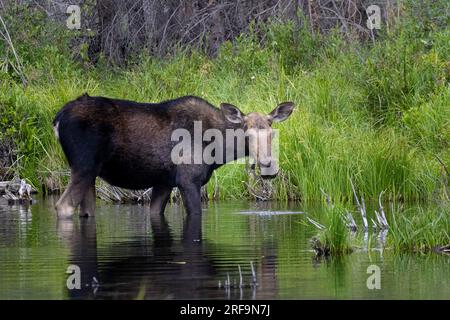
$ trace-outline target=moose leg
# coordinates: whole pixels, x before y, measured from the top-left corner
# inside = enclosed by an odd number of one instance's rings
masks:
[[[68,218],[72,216],[77,206],[81,203],[85,196],[86,192],[92,185],[91,179],[86,177],[80,178],[80,175],[72,173],[71,179],[68,186],[61,197],[55,205],[58,217],[61,218]]]
[[[164,214],[164,212],[165,208],[170,196],[172,189],[171,187],[162,185],[163,186],[157,186],[153,187],[152,191],[152,195],[150,205],[150,214],[154,215],[155,214]]]
[[[198,214],[192,214],[188,215],[183,227],[183,242],[188,243],[196,242],[200,242],[202,238],[202,216]]]
[[[157,213],[155,214],[150,214],[150,219],[154,246],[155,248],[164,247],[170,248],[172,244],[172,236],[170,227],[164,215]]]
[[[94,216],[95,214],[96,200],[95,181],[94,179],[94,183],[91,184],[85,192],[85,193],[80,205],[80,209],[79,216]]]
[[[180,187],[180,189],[184,205],[186,209],[188,216],[183,229],[183,242],[189,243],[201,241],[201,222],[202,218],[201,211],[201,187],[199,186],[191,185],[187,187]]]
[[[201,215],[201,186],[199,185],[194,184],[190,184],[185,186],[184,185],[180,186],[179,187],[184,205],[186,210],[189,215]]]

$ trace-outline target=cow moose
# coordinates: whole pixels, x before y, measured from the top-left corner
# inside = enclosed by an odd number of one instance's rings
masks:
[[[86,94],[67,103],[57,114],[53,122],[54,130],[71,169],[71,177],[68,186],[56,204],[56,210],[59,218],[71,217],[79,205],[79,216],[93,216],[95,209],[95,177],[100,177],[111,185],[129,189],[144,189],[152,187],[152,196],[149,209],[151,214],[163,214],[171,192],[175,186],[180,190],[184,206],[188,214],[201,214],[201,187],[208,182],[214,170],[227,162],[246,156],[252,157],[259,168],[265,168],[273,165],[276,160],[270,155],[270,148],[261,148],[262,143],[270,143],[273,135],[272,123],[288,119],[294,108],[293,102],[283,102],[267,115],[255,112],[245,115],[235,106],[225,103],[220,104],[220,109],[201,98],[193,96],[187,96],[158,103],[144,103],[101,97],[92,97]],[[172,140],[172,133],[177,129],[182,128],[193,134],[195,122],[201,122],[203,132],[208,129],[214,129],[226,136],[226,130],[241,130],[253,133],[245,137],[242,154],[228,148],[234,143],[224,143],[222,152],[224,159],[215,163],[174,163],[172,155],[172,151],[177,142]],[[270,179],[273,175],[261,176]],[[231,152],[233,156],[225,158]],[[265,136],[258,133],[265,131]]]

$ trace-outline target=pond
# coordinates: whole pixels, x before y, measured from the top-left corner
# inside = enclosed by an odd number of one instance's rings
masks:
[[[187,217],[180,205],[168,205],[164,218],[151,216],[147,205],[117,205],[98,202],[97,217],[57,221],[53,207],[55,199],[40,199],[32,206],[11,206],[0,202],[0,299],[450,299],[450,257],[434,253],[393,255],[389,250],[358,251],[340,258],[317,259],[311,250],[310,241],[317,231],[306,223],[304,211],[316,217],[320,215],[320,207],[303,207],[297,204],[257,203],[231,201],[204,205],[202,217]],[[369,268],[375,265],[380,271],[380,288],[368,289]]]

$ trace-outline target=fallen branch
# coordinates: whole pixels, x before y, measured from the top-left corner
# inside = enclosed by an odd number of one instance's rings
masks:
[[[367,231],[368,229],[368,225],[366,212],[364,200],[362,197],[360,202],[355,189],[352,179],[350,177],[350,181],[352,189],[353,192],[357,203],[357,206],[361,213],[363,221],[364,230]],[[361,201],[362,203],[364,205],[361,205]]]
[[[389,228],[389,225],[387,221],[384,209],[382,205],[382,203],[381,199],[384,192],[385,191],[381,191],[379,197],[378,201],[379,203],[379,211],[381,216],[381,220],[385,228]]]
[[[317,228],[320,230],[326,229],[325,228],[325,226],[308,217],[306,217],[308,221],[312,224]]]
[[[23,178],[18,181],[14,181],[0,182],[0,188],[3,188],[2,191],[4,193],[3,198],[7,199],[9,203],[13,204],[18,203],[22,204],[23,203],[31,203],[33,200],[31,194],[35,192],[31,185],[27,183]]]
[[[344,216],[345,220],[345,222],[347,226],[350,230],[354,232],[357,231],[357,225],[351,213],[347,210],[346,211],[346,215]]]

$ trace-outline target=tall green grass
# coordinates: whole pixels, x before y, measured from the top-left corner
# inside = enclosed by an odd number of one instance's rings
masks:
[[[62,174],[68,167],[51,127],[52,118],[64,104],[85,92],[90,94],[141,101],[159,101],[189,94],[201,96],[216,105],[225,101],[235,104],[245,112],[256,111],[269,112],[281,101],[292,100],[298,105],[290,119],[275,126],[280,130],[280,166],[283,173],[273,181],[274,198],[281,200],[294,199],[313,201],[321,198],[320,187],[337,199],[348,200],[353,198],[349,178],[353,179],[361,195],[367,199],[376,197],[382,189],[393,198],[428,200],[435,190],[441,188],[441,165],[436,160],[436,155],[449,165],[450,117],[449,54],[448,45],[450,27],[436,28],[431,32],[415,24],[414,17],[405,15],[389,33],[381,32],[378,40],[373,44],[350,42],[336,34],[327,36],[311,35],[307,29],[302,29],[299,44],[294,43],[293,25],[273,24],[267,27],[266,42],[262,45],[254,34],[243,35],[233,42],[224,43],[217,57],[212,59],[199,52],[182,52],[163,60],[143,55],[135,58],[127,68],[119,69],[73,59],[65,41],[41,42],[32,49],[28,46],[18,47],[30,84],[25,91],[12,72],[0,71],[0,139],[13,138],[18,156],[14,168],[18,175],[27,179],[35,186],[62,187],[68,178]],[[227,165],[216,172],[221,198],[251,198],[243,182],[248,179],[241,165]],[[42,39],[38,29],[34,38]]]
[[[331,255],[333,256],[337,256],[349,253],[353,251],[351,236],[344,219],[345,212],[344,207],[339,205],[325,208],[325,214],[322,223],[323,221],[324,228],[318,232],[317,236],[312,238],[311,243],[313,248],[318,255],[325,256]]]
[[[392,247],[394,251],[399,252],[407,251],[418,252],[426,252],[434,250],[439,251],[442,246],[450,246],[450,207],[448,204],[426,209],[421,207],[410,210],[404,210],[397,212],[391,214],[391,227],[388,239],[388,245]]]
[[[359,210],[350,202],[345,203],[339,202],[324,207],[316,206],[316,211],[309,214],[317,220],[307,217],[304,223],[317,230],[317,234],[311,240],[311,245],[318,256],[337,256],[356,251],[386,250],[396,253],[408,252],[412,253],[447,252],[450,247],[450,203],[446,201],[435,203],[406,204],[393,201],[386,205],[385,212],[388,223],[388,227],[378,225],[374,227],[371,221],[377,221],[373,210],[378,210],[378,203],[369,203],[366,212],[370,227],[366,230],[363,225]],[[347,214],[352,214],[357,224],[350,229],[347,225],[348,220]]]

